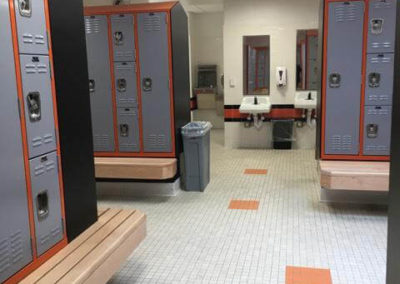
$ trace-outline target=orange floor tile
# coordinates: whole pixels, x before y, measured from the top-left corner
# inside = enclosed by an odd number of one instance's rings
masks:
[[[231,200],[229,207],[229,209],[248,210],[258,210],[259,205],[259,201],[255,200]]]
[[[286,284],[332,284],[331,275],[329,269],[318,269],[314,268],[296,267],[288,266],[286,269]]]
[[[267,169],[245,169],[244,174],[251,175],[266,175],[267,173]]]

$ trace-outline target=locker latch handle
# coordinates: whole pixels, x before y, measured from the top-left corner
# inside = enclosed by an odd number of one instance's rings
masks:
[[[118,79],[117,82],[117,88],[119,92],[125,92],[126,90],[127,85],[126,80],[127,79]]]
[[[124,37],[122,32],[120,31],[118,31],[114,33],[114,41],[116,45],[122,45],[123,43],[123,39]]]
[[[48,193],[46,189],[38,194],[36,198],[37,206],[37,215],[39,219],[43,219],[47,217],[49,213],[49,202]]]
[[[384,21],[383,19],[375,18],[371,20],[371,33],[374,34],[378,34],[382,33],[383,29],[383,25]]]
[[[18,0],[18,8],[21,16],[26,17],[31,17],[32,11],[31,0]]]
[[[145,78],[144,77],[142,82],[143,90],[147,92],[152,90],[152,79],[148,77]]]
[[[127,124],[120,124],[120,133],[121,137],[128,137],[129,135],[129,125]]]
[[[367,137],[370,138],[377,138],[378,134],[378,125],[376,124],[368,124],[367,127]]]
[[[89,82],[89,89],[90,93],[96,92],[95,91],[95,80],[90,79]]]
[[[41,120],[41,106],[40,93],[38,92],[32,92],[27,94],[27,105],[29,114],[29,118],[31,122],[33,122]]]
[[[333,73],[329,75],[329,86],[332,88],[338,88],[340,87],[341,79],[341,75],[338,73]]]
[[[380,83],[381,77],[380,73],[373,72],[368,75],[369,85],[369,87],[374,88],[376,88],[380,86]]]

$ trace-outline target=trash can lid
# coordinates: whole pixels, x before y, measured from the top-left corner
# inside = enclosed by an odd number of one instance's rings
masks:
[[[198,137],[206,135],[211,129],[212,128],[212,124],[210,122],[204,121],[194,121],[196,122],[191,122],[184,126],[181,131],[182,135],[186,136],[187,137]]]

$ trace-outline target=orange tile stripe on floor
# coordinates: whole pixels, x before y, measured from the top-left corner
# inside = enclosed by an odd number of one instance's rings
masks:
[[[266,175],[267,173],[267,169],[245,169],[244,174],[249,175]]]
[[[255,200],[231,200],[229,207],[229,209],[246,210],[258,210],[259,205],[259,201]]]
[[[287,266],[286,271],[286,284],[332,284],[330,269],[321,269],[313,268],[299,267]]]

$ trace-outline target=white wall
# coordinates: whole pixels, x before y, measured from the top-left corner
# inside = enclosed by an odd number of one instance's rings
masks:
[[[296,31],[299,29],[316,29],[318,25],[319,0],[226,0],[224,4],[224,27],[223,31],[224,37],[224,71],[226,83],[225,86],[225,104],[240,104],[243,94],[243,73],[242,46],[243,36],[248,35],[270,35],[271,65],[271,76],[270,80],[271,92],[271,100],[272,104],[294,104],[294,98],[296,77]],[[276,66],[286,66],[288,71],[288,84],[285,88],[281,89],[276,86],[275,77],[275,70]],[[236,85],[233,89],[228,84],[231,78],[235,81]]]
[[[219,78],[224,71],[223,62],[223,20],[224,18],[223,13],[204,13],[198,14],[190,13],[190,32],[191,48],[192,70],[192,76],[193,86],[197,86],[197,65],[202,65],[207,64],[217,65],[217,76],[219,87],[217,92],[222,93],[223,90],[219,83]]]

